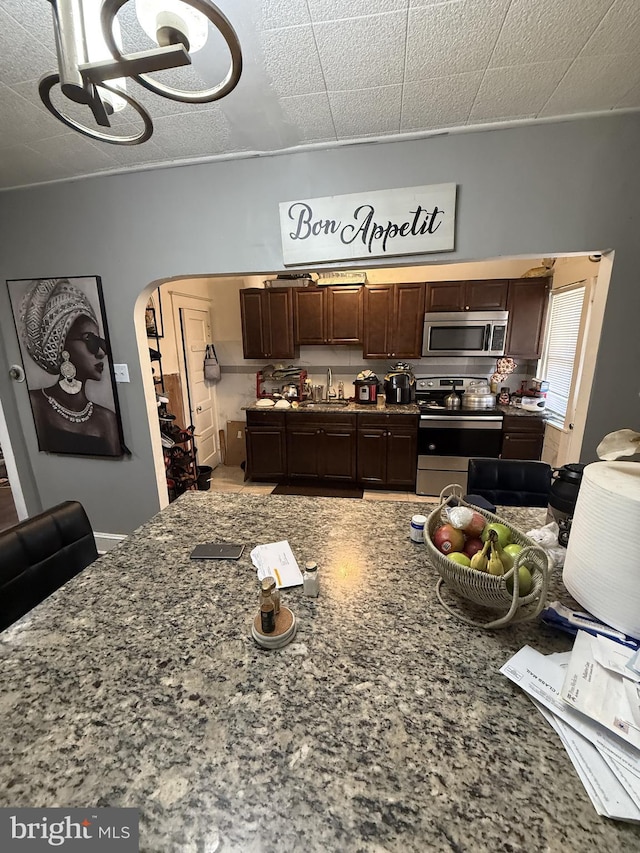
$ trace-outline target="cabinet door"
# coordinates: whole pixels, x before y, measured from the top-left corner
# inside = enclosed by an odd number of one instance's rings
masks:
[[[415,488],[417,468],[417,429],[392,427],[387,433],[387,468],[386,485],[394,487],[405,486],[409,488]]]
[[[263,331],[265,327],[264,312],[263,291],[259,289],[242,289],[240,293],[243,347],[244,359],[257,359],[267,357],[267,344],[264,339]]]
[[[381,427],[359,427],[357,441],[357,481],[364,484],[383,485],[386,481],[386,460],[387,456],[386,449],[386,430]]]
[[[363,294],[363,358],[391,358],[391,334],[394,312],[394,285],[373,285],[365,286]]]
[[[262,427],[248,427],[246,431],[247,441],[247,457],[248,473],[252,479],[260,479],[277,481],[283,479],[286,474],[286,453],[285,430],[276,426],[266,426]]]
[[[392,349],[391,356],[395,358],[419,358],[421,354],[424,323],[424,297],[425,287],[423,283],[395,284],[394,325],[392,339]]]
[[[524,432],[520,433],[508,432],[503,435],[502,451],[501,456],[504,459],[540,460],[542,452],[544,440],[544,436]]]
[[[342,425],[330,426],[326,425],[322,428],[321,437],[322,441],[321,462],[321,476],[325,479],[353,482],[356,478],[356,433],[354,428]]]
[[[550,284],[547,278],[511,280],[509,284],[508,305],[509,315],[505,355],[531,359],[541,358],[544,329]]]
[[[325,307],[326,299],[325,288],[305,287],[293,288],[295,343],[305,345],[314,345],[325,344],[327,336]]]
[[[324,288],[326,292],[326,308],[327,326],[326,330],[327,344],[349,344],[360,343],[362,339],[362,294],[363,288],[359,286],[328,286]]]
[[[319,479],[321,472],[321,446],[322,430],[318,424],[309,422],[301,423],[299,418],[293,424],[290,419],[287,424],[286,440],[287,444],[287,474],[290,479]]]
[[[427,283],[426,312],[447,312],[460,310],[464,310],[464,282],[447,282]]]
[[[489,310],[503,310],[507,309],[508,289],[509,284],[508,280],[481,280],[466,282],[464,297],[464,310],[476,311]]]
[[[269,358],[295,358],[295,351],[293,333],[293,307],[290,287],[281,289],[266,289],[264,292],[268,307],[266,312],[262,311],[266,321],[264,332],[264,338],[268,343],[268,352],[264,355]]]

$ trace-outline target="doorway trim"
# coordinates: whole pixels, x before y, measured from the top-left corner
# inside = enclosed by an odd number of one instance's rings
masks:
[[[187,369],[184,350],[184,340],[182,326],[181,309],[188,308],[201,309],[206,308],[213,323],[213,301],[210,297],[195,295],[176,290],[169,289],[168,292],[170,297],[179,372],[181,379],[184,412],[188,414],[190,420],[192,416],[189,393]],[[214,387],[213,398],[215,462],[211,464],[215,467],[221,463],[220,448],[218,439],[219,431],[219,418],[216,392]]]
[[[7,471],[7,475],[16,511],[19,521],[22,521],[28,518],[28,512],[20,480],[18,469],[12,447],[1,399],[0,402],[0,443]]]

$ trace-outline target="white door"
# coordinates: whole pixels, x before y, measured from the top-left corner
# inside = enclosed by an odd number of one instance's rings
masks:
[[[190,422],[194,425],[197,451],[198,464],[215,467],[218,462],[215,438],[217,418],[216,414],[214,386],[206,382],[204,376],[204,361],[206,344],[212,342],[209,310],[204,309],[180,308],[180,314],[185,361],[187,375],[188,397],[191,418]]]

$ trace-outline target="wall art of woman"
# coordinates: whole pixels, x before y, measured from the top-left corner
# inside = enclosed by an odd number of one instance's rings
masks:
[[[94,288],[94,306],[85,291],[68,279],[37,279],[31,282],[10,282],[10,285],[27,285],[19,304],[19,332],[22,348],[39,368],[56,379],[49,384],[41,372],[35,382],[26,362],[25,367],[29,381],[29,396],[34,417],[40,450],[56,453],[102,456],[121,456],[123,452],[119,419],[116,413],[115,398],[108,361],[108,345],[101,332],[98,315],[102,302],[98,300],[97,279],[79,279],[77,283]]]

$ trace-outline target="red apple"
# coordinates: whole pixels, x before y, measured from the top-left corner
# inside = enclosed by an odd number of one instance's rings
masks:
[[[446,555],[452,552],[462,552],[464,545],[464,535],[462,531],[455,528],[449,524],[444,524],[437,528],[433,535],[433,542],[437,549]]]
[[[484,547],[484,544],[480,538],[477,537],[473,538],[468,538],[464,546],[463,553],[467,555],[470,558]]]
[[[468,538],[476,538],[480,536],[487,522],[485,518],[479,513],[474,511],[471,520],[463,529]]]

